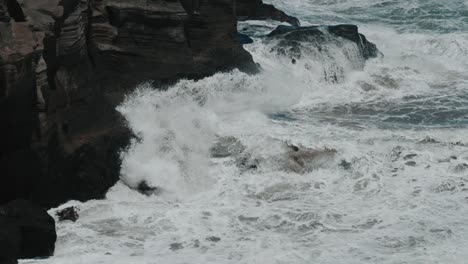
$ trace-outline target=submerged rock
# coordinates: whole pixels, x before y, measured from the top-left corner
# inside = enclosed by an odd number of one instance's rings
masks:
[[[409,154],[403,157],[404,160],[409,160],[414,158],[418,156],[417,154]]]
[[[346,170],[350,170],[352,167],[352,163],[345,160],[342,160],[339,165],[341,167]]]
[[[466,172],[464,171],[468,170],[468,164],[464,163],[463,163],[456,165],[453,169],[454,172],[459,173]]]
[[[221,238],[214,236],[209,236],[211,237],[207,237],[206,240],[212,242],[218,242],[222,239]]]
[[[182,243],[174,243],[170,244],[170,249],[173,251],[175,251],[183,249],[184,247]]]
[[[220,137],[218,140],[210,150],[212,158],[224,158],[232,156],[238,155],[244,151],[245,147],[237,138],[233,137]]]
[[[247,152],[237,157],[235,162],[238,168],[239,167],[242,171],[251,170],[255,170],[259,168],[261,162],[262,162],[260,158],[257,158],[253,157],[251,153],[247,153]]]
[[[274,144],[279,144],[279,148],[275,148],[280,152],[271,155],[271,156],[259,156],[247,151],[236,158],[236,165],[244,171],[258,168],[265,164],[264,168],[272,168],[285,171],[299,173],[307,173],[321,166],[326,163],[335,156],[337,150],[331,149],[314,149],[299,145],[298,146],[289,144],[282,142],[275,142]]]
[[[16,200],[0,206],[0,262],[13,263],[19,258],[31,258],[52,256],[55,248],[55,243],[57,238],[54,219],[42,208],[25,200]]]
[[[289,150],[286,153],[287,162],[286,169],[297,173],[304,173],[312,171],[314,169],[324,160],[334,157],[337,151],[332,149],[313,149],[301,146],[288,145]]]

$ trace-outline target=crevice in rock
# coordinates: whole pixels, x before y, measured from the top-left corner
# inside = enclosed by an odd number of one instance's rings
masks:
[[[44,46],[43,57],[46,63],[47,67],[47,79],[49,86],[50,90],[56,90],[55,77],[58,67],[57,67],[55,62],[56,58],[56,47],[55,49],[56,42],[56,38],[52,36],[46,36],[44,39],[43,44]]]
[[[93,23],[92,16],[92,9],[91,2],[88,3],[87,17],[88,21],[87,26],[85,32],[86,43],[87,53],[88,58],[93,68],[96,68],[96,63],[92,53],[92,39],[91,35]]]
[[[25,14],[24,13],[19,3],[15,0],[6,0],[7,10],[10,17],[12,17],[15,21],[16,22],[25,22],[26,20]]]

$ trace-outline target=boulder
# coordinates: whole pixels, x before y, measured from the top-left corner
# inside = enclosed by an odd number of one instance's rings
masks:
[[[59,219],[59,221],[70,221],[75,222],[79,219],[78,208],[73,206],[72,207],[68,207],[61,210],[57,212],[56,213]]]
[[[325,81],[333,83],[339,82],[344,79],[346,71],[363,70],[366,60],[382,56],[376,45],[368,41],[366,37],[358,32],[358,27],[354,25],[320,26],[297,27],[293,26],[284,26],[279,26],[267,36],[267,42],[271,43],[271,53],[285,57],[294,64],[300,64],[307,70],[322,74]]]
[[[55,248],[55,244],[57,237],[55,229],[55,220],[42,208],[25,200],[16,200],[0,206],[0,245],[1,249],[0,254],[0,261],[12,261],[21,258],[31,258],[52,256]]]
[[[356,25],[317,26],[298,27],[296,26],[286,26],[280,25],[267,36],[268,38],[272,39],[281,40],[278,45],[284,47],[291,47],[291,55],[300,58],[300,51],[297,47],[302,43],[306,43],[310,45],[323,46],[331,42],[338,40],[345,40],[350,41],[356,45],[360,51],[362,58],[366,60],[372,58],[376,58],[381,54],[374,43],[369,42],[363,34],[360,34]]]
[[[237,0],[236,5],[236,12],[239,20],[264,20],[269,19],[278,21],[282,22],[286,22],[294,26],[300,26],[300,23],[298,19],[292,16],[288,15],[284,12],[278,9],[274,6],[270,4],[266,4],[261,0]]]

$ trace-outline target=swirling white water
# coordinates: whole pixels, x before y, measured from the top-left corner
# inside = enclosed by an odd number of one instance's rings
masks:
[[[338,49],[329,57],[306,56],[294,64],[288,59],[270,52],[271,44],[258,37],[276,27],[277,23],[256,21],[239,24],[239,30],[256,36],[255,43],[245,46],[264,69],[260,75],[250,76],[237,71],[217,74],[199,81],[181,81],[165,92],[144,84],[119,108],[138,137],[123,155],[122,181],[111,189],[105,200],[84,203],[70,202],[62,207],[76,205],[80,207],[80,218],[77,223],[63,222],[58,224],[58,240],[55,257],[44,260],[26,260],[22,263],[347,263],[468,263],[468,111],[468,2],[459,0],[439,1],[339,0],[276,0],[271,2],[301,19],[304,24],[354,23],[386,56],[366,62],[364,69],[356,69],[355,62]],[[283,141],[316,149],[336,149],[337,155],[304,174],[283,170],[276,163]],[[219,136],[233,136],[239,139],[251,154],[263,161],[256,170],[240,170],[233,158],[210,158],[210,148]],[[142,179],[161,188],[161,194],[148,197],[126,187],[137,185]],[[344,78],[337,84],[324,81],[323,72],[339,68]]]

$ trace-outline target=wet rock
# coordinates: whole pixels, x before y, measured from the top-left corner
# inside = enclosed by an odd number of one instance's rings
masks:
[[[244,151],[245,147],[237,138],[233,137],[222,137],[218,139],[218,140],[210,150],[212,158],[224,158],[232,156],[238,155]]]
[[[278,141],[276,142],[270,142],[277,152],[270,156],[257,156],[247,151],[246,151],[236,158],[236,165],[243,170],[247,170],[256,169],[263,166],[264,163],[266,168],[272,168],[285,171],[303,174],[309,172],[326,164],[336,156],[336,150],[327,148],[321,149],[315,149],[304,147],[306,146],[288,144],[282,141]]]
[[[146,181],[142,181],[138,184],[137,189],[137,191],[147,196],[156,195],[160,194],[161,190],[157,187],[150,186]]]
[[[286,160],[287,158],[285,169],[298,173],[303,173],[310,172],[322,163],[322,162],[334,157],[337,152],[333,149],[324,149],[320,150],[307,148],[303,146],[299,146],[289,145],[286,153]]]
[[[78,211],[80,210],[76,207],[72,206],[73,207],[68,207],[57,212],[56,214],[58,217],[60,222],[61,221],[70,221],[75,222],[78,220],[79,216]]]
[[[255,170],[259,168],[261,161],[260,159],[256,158],[255,158],[249,153],[243,153],[243,154],[237,157],[235,162],[237,167],[244,171],[251,170]]]
[[[363,90],[366,92],[377,90],[377,88],[373,85],[369,83],[362,81],[361,81],[358,83],[362,89]]]
[[[304,224],[298,226],[298,230],[304,232],[311,231],[324,228],[325,227],[321,222],[317,221],[311,221],[310,223]]]
[[[365,189],[369,186],[370,182],[370,179],[366,178],[364,179],[362,179],[355,183],[354,188],[353,188],[355,192],[357,192],[361,191]]]
[[[418,143],[428,144],[432,144],[441,143],[435,139],[428,136],[428,137],[425,138]]]
[[[313,45],[318,48],[319,51],[325,52],[326,50],[322,48],[324,45],[336,42],[339,38],[344,39],[356,44],[361,53],[363,59],[375,58],[381,55],[380,51],[377,49],[376,45],[368,41],[365,36],[358,32],[358,27],[354,25],[321,26],[310,26],[306,27],[288,26],[280,25],[268,35],[268,38],[283,40],[279,43],[279,47],[290,47],[289,54],[294,57],[300,57],[300,43],[306,43],[309,45]]]
[[[447,180],[433,187],[432,189],[435,193],[450,192],[455,191],[457,187],[457,183],[455,181],[451,180]]]
[[[271,52],[278,56],[285,57],[290,60],[301,60],[305,58],[314,61],[304,63],[305,70],[316,71],[322,74],[324,81],[332,83],[337,83],[342,81],[348,68],[343,65],[343,55],[348,62],[348,66],[355,70],[363,70],[366,60],[382,56],[376,45],[368,41],[365,36],[359,33],[357,26],[353,25],[321,26],[309,26],[305,27],[289,26],[280,25],[267,36],[267,41],[271,43]],[[317,61],[320,65],[313,63]]]
[[[47,257],[53,255],[57,237],[55,229],[55,220],[42,208],[25,200],[16,200],[0,206],[0,261],[8,261],[12,263],[19,258],[26,258]]]
[[[239,221],[244,222],[254,222],[258,221],[259,217],[251,217],[242,215],[238,217]]]
[[[414,158],[418,156],[417,154],[409,154],[403,157],[404,160],[409,160]]]
[[[350,170],[352,167],[352,163],[345,161],[347,160],[342,160],[339,165],[341,167],[346,170]]]
[[[238,33],[239,40],[242,45],[250,44],[254,42],[254,40],[249,36],[245,34]]]
[[[403,151],[403,148],[400,146],[396,146],[398,147],[393,148],[391,152],[392,161],[394,162],[398,160],[400,158]]]
[[[413,167],[414,167],[418,164],[414,161],[409,161],[405,163],[405,165]]]
[[[194,239],[193,246],[195,248],[199,248],[200,246],[200,242],[197,238],[195,241]]]
[[[221,239],[221,238],[214,236],[209,236],[211,237],[207,237],[206,240],[211,242],[215,242],[215,243],[220,241]]]
[[[236,13],[240,21],[241,20],[265,20],[269,19],[276,20],[282,22],[286,22],[294,26],[299,26],[300,24],[299,20],[296,18],[288,15],[282,11],[270,4],[266,4],[261,0],[236,0]]]
[[[353,228],[366,229],[370,229],[377,225],[382,223],[383,222],[382,220],[374,219],[368,219],[365,223],[353,226]]]
[[[466,172],[464,171],[468,170],[468,164],[464,163],[463,163],[456,165],[453,170],[453,171],[457,173]]]
[[[182,243],[174,243],[170,244],[170,249],[173,251],[175,251],[183,249],[184,247]]]

